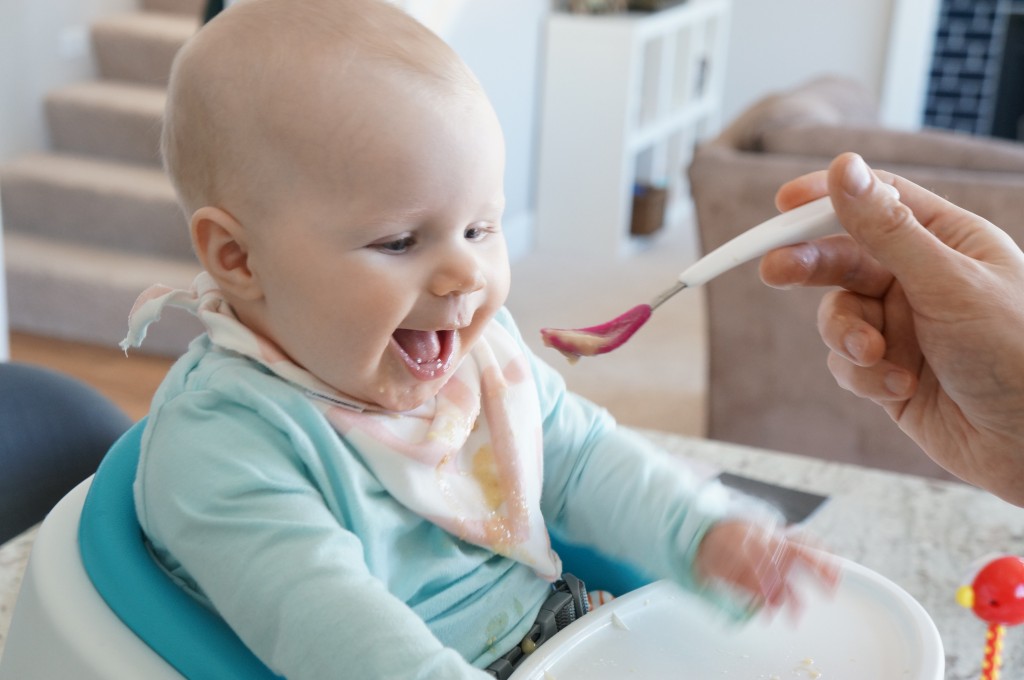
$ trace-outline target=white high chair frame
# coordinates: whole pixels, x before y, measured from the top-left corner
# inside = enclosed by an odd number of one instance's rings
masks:
[[[277,678],[240,640],[221,618],[181,590],[148,553],[135,512],[132,490],[145,420],[136,423],[112,445],[95,474],[66,495],[45,519],[34,544],[0,664],[0,680],[63,680],[70,677],[83,680],[167,680],[187,677],[191,680],[261,680]]]
[[[181,680],[182,676],[130,630],[108,606],[95,589],[83,565],[78,545],[79,518],[92,477],[75,487],[54,509],[39,530],[26,571],[0,666],[0,680],[40,679],[112,680],[116,679]]]

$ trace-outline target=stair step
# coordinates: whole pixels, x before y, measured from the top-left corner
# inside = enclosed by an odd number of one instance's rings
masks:
[[[57,152],[83,155],[142,164],[159,165],[159,141],[162,115],[166,96],[166,88],[118,81],[95,81],[75,84],[52,91],[46,96],[45,106],[52,145]]]
[[[194,17],[200,17],[205,13],[206,0],[142,0],[141,5],[143,10],[150,12],[182,14]]]
[[[199,18],[180,14],[148,12],[138,12],[108,17],[94,22],[92,26],[93,50],[102,79],[121,80],[152,85],[166,86],[173,57],[189,37],[194,34],[200,24]]]
[[[155,282],[175,287],[188,287],[200,268],[195,261],[148,257],[59,242],[39,237],[9,233],[4,236],[9,323],[12,330],[114,347],[126,335],[128,314],[139,293]],[[192,314],[172,309],[152,326],[142,350],[147,353],[174,356],[181,354],[191,340],[203,330]]]
[[[103,246],[144,254],[185,259],[193,257],[186,221],[177,204],[172,186],[162,170],[149,166],[133,165],[58,154],[35,154],[20,158],[0,168],[4,231],[33,234],[84,245]]]

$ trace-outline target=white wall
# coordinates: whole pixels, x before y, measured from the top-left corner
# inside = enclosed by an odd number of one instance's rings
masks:
[[[723,106],[723,121],[729,121],[757,99],[770,92],[791,87],[822,73],[831,72],[856,78],[880,97],[883,89],[892,9],[898,0],[733,0],[733,13]]]
[[[928,81],[935,44],[941,0],[896,0],[893,9],[886,71],[881,94],[881,118],[887,125],[904,129],[917,129],[922,125],[926,99]]]
[[[43,116],[42,103],[45,93],[56,86],[93,77],[95,71],[89,48],[87,27],[95,17],[132,9],[136,3],[131,0],[0,0],[0,163],[24,152],[45,148],[48,142]]]
[[[536,151],[540,78],[540,55],[543,26],[552,0],[401,0],[397,2],[444,38],[460,55],[475,73],[490,97],[504,129],[507,153],[506,176],[506,209],[503,228],[507,238],[511,257],[516,259],[529,251],[533,242]]]

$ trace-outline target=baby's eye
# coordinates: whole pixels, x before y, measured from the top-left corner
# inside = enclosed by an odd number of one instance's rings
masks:
[[[415,239],[410,235],[395,239],[374,244],[375,248],[382,252],[398,254],[407,252],[415,243]]]
[[[479,241],[485,238],[489,234],[495,232],[494,228],[487,225],[474,225],[467,228],[464,233],[465,239],[469,241]]]

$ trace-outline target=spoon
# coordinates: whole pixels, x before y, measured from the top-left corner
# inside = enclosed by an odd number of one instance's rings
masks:
[[[637,305],[614,319],[598,325],[577,329],[542,328],[540,332],[545,345],[563,353],[572,364],[583,356],[593,356],[613,351],[629,340],[650,318],[653,311],[682,290],[699,286],[735,267],[776,248],[806,241],[842,231],[829,197],[825,196],[780,214],[740,234],[700,259],[681,273],[674,284],[660,293],[648,304]]]

